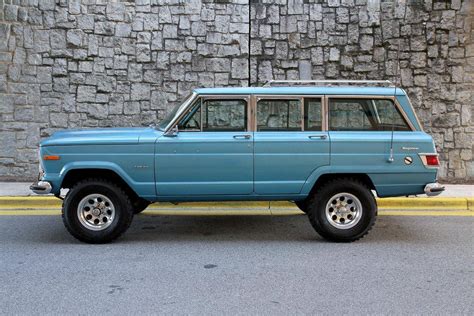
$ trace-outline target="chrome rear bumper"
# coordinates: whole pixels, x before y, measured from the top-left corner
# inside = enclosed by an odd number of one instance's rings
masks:
[[[48,194],[51,192],[52,188],[51,184],[49,182],[45,181],[40,181],[36,183],[34,183],[30,186],[30,190],[37,194]]]
[[[429,183],[425,185],[424,191],[426,195],[431,196],[436,196],[440,194],[445,190],[445,187],[436,182],[437,183]]]

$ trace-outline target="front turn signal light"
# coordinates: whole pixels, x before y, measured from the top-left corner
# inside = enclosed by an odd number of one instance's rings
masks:
[[[44,155],[43,158],[43,160],[60,160],[60,156],[58,155]]]

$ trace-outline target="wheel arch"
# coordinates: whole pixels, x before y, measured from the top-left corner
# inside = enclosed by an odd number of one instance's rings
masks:
[[[323,186],[326,183],[334,179],[343,178],[350,178],[361,182],[367,186],[371,190],[377,190],[372,180],[367,173],[324,173],[319,176],[311,187],[308,193],[308,196],[311,196],[314,191],[318,188]]]
[[[93,168],[73,168],[66,171],[62,179],[60,187],[70,189],[76,183],[82,180],[90,178],[98,178],[107,180],[112,182],[118,185],[133,199],[139,198],[139,196],[128,182],[118,173],[115,170],[106,168],[99,168],[95,167]]]

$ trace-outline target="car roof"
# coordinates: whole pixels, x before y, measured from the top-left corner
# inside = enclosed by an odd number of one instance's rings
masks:
[[[384,95],[388,96],[401,95],[406,95],[403,89],[391,87],[377,87],[355,86],[306,86],[302,87],[282,86],[275,87],[236,87],[214,88],[202,88],[194,89],[194,92],[200,95],[237,95],[244,94],[267,95]]]

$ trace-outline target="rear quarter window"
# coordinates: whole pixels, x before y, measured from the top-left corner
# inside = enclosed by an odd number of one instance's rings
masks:
[[[374,99],[352,98],[329,98],[329,130],[334,131],[388,131],[392,130],[399,131],[407,131],[411,130],[407,122],[391,99]]]

